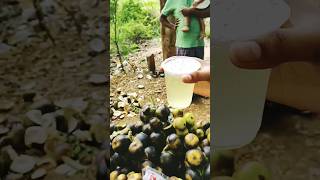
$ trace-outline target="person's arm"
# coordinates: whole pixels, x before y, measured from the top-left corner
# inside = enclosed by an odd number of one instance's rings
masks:
[[[175,30],[176,28],[176,24],[174,24],[168,21],[167,16],[163,15],[161,15],[160,20],[161,24],[165,26],[166,27],[171,28],[169,29]]]
[[[205,18],[210,17],[210,6],[208,6],[208,7],[204,9],[190,8],[185,8],[181,10],[182,14],[185,16],[190,16],[194,15],[198,17],[199,18]]]

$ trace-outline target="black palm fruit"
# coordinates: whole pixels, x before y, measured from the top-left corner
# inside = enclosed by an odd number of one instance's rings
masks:
[[[151,142],[156,148],[161,149],[164,147],[165,143],[165,139],[163,134],[155,132],[152,132],[150,135],[150,140]]]
[[[161,167],[165,174],[170,176],[174,174],[178,165],[178,161],[179,162],[176,158],[176,157],[173,152],[169,151],[163,151],[160,156],[160,161]]]
[[[125,160],[124,159],[120,154],[116,152],[116,153],[113,154],[110,158],[110,164],[111,170],[113,170],[117,168],[115,167],[122,166],[125,164]]]
[[[152,131],[150,124],[147,124],[143,125],[142,131],[146,134],[149,135],[153,132]]]
[[[129,146],[131,142],[128,136],[126,135],[119,135],[115,137],[112,141],[112,148],[115,152],[124,153],[128,151]]]
[[[141,141],[137,138],[135,138],[132,142],[129,147],[129,149],[128,149],[130,154],[135,156],[135,158],[141,157],[143,154],[143,145]]]
[[[141,121],[145,122],[143,123],[148,123],[148,122],[151,118],[155,116],[155,109],[152,105],[146,104],[148,105],[144,105],[141,110],[140,113],[140,117]]]
[[[142,121],[138,121],[136,122],[130,126],[130,128],[132,132],[133,135],[138,134],[140,132],[142,132],[142,128],[144,124]]]
[[[152,162],[158,162],[159,160],[159,155],[155,147],[153,146],[148,146],[150,147],[146,147],[144,150],[144,151],[146,158]]]
[[[171,150],[177,150],[182,148],[182,143],[179,137],[180,136],[178,136],[174,133],[172,134],[171,134],[167,137],[166,141],[168,145]]]
[[[144,147],[147,147],[149,143],[149,136],[146,134],[142,132],[141,132],[137,134],[136,133],[135,138],[136,138],[140,140]]]
[[[164,122],[168,122],[168,118],[170,114],[170,109],[165,105],[163,104],[159,106],[156,110],[156,115],[160,120]]]
[[[153,131],[158,132],[162,131],[163,125],[159,118],[155,117],[154,117],[150,119],[149,123]]]

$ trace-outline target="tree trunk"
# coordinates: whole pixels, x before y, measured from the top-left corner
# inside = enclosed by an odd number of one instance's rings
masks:
[[[176,55],[176,49],[175,45],[176,35],[175,31],[165,27],[161,25],[161,37],[162,45],[163,59],[167,59],[169,57]],[[160,0],[160,4],[161,10],[162,10],[165,4],[166,0]],[[170,17],[171,20],[174,18]]]

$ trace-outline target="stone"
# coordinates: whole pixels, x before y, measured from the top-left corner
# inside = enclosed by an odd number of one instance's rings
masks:
[[[32,157],[28,155],[21,155],[16,158],[15,158],[10,166],[10,170],[12,170],[14,172],[24,174],[31,171],[34,167],[36,163],[33,157]]]
[[[46,169],[40,168],[36,170],[31,174],[31,179],[38,179],[44,177],[47,173]]]
[[[144,89],[146,87],[143,85],[138,85],[138,87],[137,85],[138,89]]]
[[[48,136],[46,129],[40,126],[34,126],[27,128],[25,132],[25,136],[24,141],[25,139],[25,144],[28,146],[34,143],[37,144],[44,144]]]

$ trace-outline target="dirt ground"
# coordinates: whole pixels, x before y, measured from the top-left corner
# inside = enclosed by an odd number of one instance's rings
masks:
[[[319,158],[320,154],[319,148],[320,148],[320,120],[315,116],[307,114],[277,104],[269,103],[266,106],[262,126],[255,140],[250,144],[234,151],[236,156],[236,168],[249,161],[260,161],[268,167],[272,174],[273,180],[316,180],[320,179],[320,162]],[[157,68],[162,59],[159,41],[155,41],[145,43],[140,51],[130,56],[128,60],[136,66],[138,72],[125,74],[113,71],[111,82],[111,93],[115,93],[118,88],[126,92],[137,92],[139,96],[144,97],[143,103],[149,102],[149,97],[153,97],[157,100],[157,104],[165,102],[164,78],[158,77],[159,78],[146,79],[148,73],[147,69],[146,56],[152,53],[156,55]],[[210,98],[198,98],[194,99],[193,104],[186,110],[193,112],[197,119],[210,119],[209,112],[210,102]],[[138,116],[134,116],[116,120],[115,121],[119,123],[131,123],[138,119]],[[144,75],[144,78],[138,80],[137,75],[141,73]],[[140,84],[146,87],[143,89],[137,89]],[[206,51],[206,57],[208,58],[209,49],[207,46]],[[115,66],[116,61],[112,61],[111,66]]]
[[[157,104],[161,104],[166,103],[166,99],[165,86],[164,78],[159,76],[155,78],[150,76],[148,70],[146,58],[148,55],[153,54],[155,55],[156,68],[159,69],[162,58],[161,47],[159,44],[159,40],[154,40],[141,45],[142,49],[136,53],[129,56],[127,61],[136,68],[136,72],[133,72],[132,68],[129,64],[127,68],[126,66],[127,74],[117,71],[119,70],[112,71],[111,83],[110,92],[116,95],[116,90],[120,88],[124,92],[128,93],[132,93],[136,92],[142,100],[142,104],[149,103],[153,101]],[[196,119],[203,120],[209,120],[210,116],[210,99],[196,96],[194,97],[192,105],[184,111],[190,111],[194,113]],[[136,116],[132,117],[126,117],[122,120],[116,120],[120,123],[124,122],[129,123],[140,118],[137,114]],[[205,55],[207,59],[210,55],[209,50],[209,44],[207,44]],[[114,62],[111,62],[111,67],[115,67],[116,61],[115,59]],[[143,74],[143,79],[138,79],[138,74]],[[142,90],[137,87],[142,84],[144,87]],[[113,100],[117,97],[111,97],[111,100]]]

